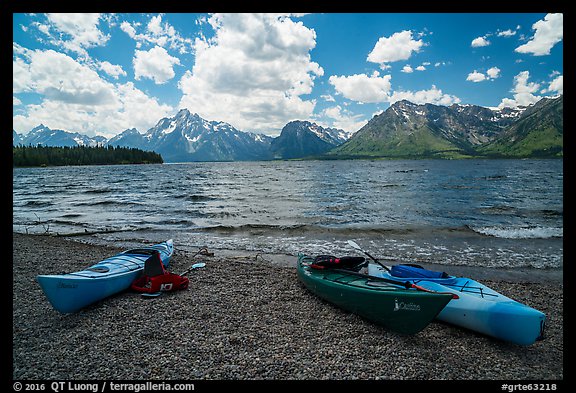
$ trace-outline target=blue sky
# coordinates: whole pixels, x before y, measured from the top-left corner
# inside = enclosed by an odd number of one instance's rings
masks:
[[[551,13],[424,13],[216,14],[170,13],[164,14],[63,14],[13,14],[13,129],[23,134],[40,124],[56,129],[110,137],[133,127],[144,133],[162,118],[174,116],[182,107],[208,120],[225,121],[240,130],[277,135],[286,123],[293,120],[309,120],[326,127],[337,127],[353,133],[397,100],[441,105],[474,104],[493,108],[532,104],[543,97],[563,94],[563,15]]]

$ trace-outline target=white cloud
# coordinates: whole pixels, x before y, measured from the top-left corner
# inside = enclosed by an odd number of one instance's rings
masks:
[[[367,119],[363,118],[363,115],[354,115],[339,105],[327,108],[322,112],[323,119],[317,119],[316,122],[323,127],[329,127],[342,129],[350,133],[356,132],[367,123]]]
[[[467,81],[471,81],[476,83],[488,80],[493,80],[499,77],[500,76],[500,72],[501,70],[497,67],[490,67],[486,72],[486,74],[479,72],[475,70],[473,72],[469,73],[466,79]]]
[[[426,69],[427,68],[423,65],[419,65],[421,66],[417,66],[416,69],[418,71],[425,71]]]
[[[160,104],[154,99],[134,87],[132,83],[114,85],[101,78],[96,72],[87,65],[79,63],[67,55],[51,50],[27,50],[18,47],[17,56],[13,62],[13,90],[15,94],[25,92],[38,94],[42,101],[38,104],[30,104],[25,107],[25,114],[20,114],[13,117],[13,128],[19,132],[27,132],[41,123],[51,128],[82,132],[88,135],[102,134],[111,136],[125,129],[135,127],[142,131],[149,129],[161,118],[170,114],[174,110],[169,106]]]
[[[323,69],[310,59],[310,52],[316,45],[316,32],[286,15],[262,14],[213,14],[208,21],[215,31],[215,35],[212,39],[197,38],[195,42],[195,63],[192,69],[185,72],[179,83],[183,95],[179,105],[199,114],[204,118],[225,121],[242,130],[261,132],[278,132],[289,120],[310,118],[315,106],[315,101],[301,99],[302,95],[312,93],[315,77],[323,75]]]
[[[414,70],[411,66],[407,64],[408,65],[406,65],[402,68],[401,72],[408,73],[412,73]]]
[[[88,67],[79,63],[67,55],[51,50],[45,51],[30,51],[26,52],[27,59],[17,57],[13,62],[13,89],[15,93],[24,92],[36,92],[52,100],[65,102],[80,105],[106,105],[114,103],[114,95],[110,84],[101,79],[97,73]]]
[[[391,89],[391,82],[390,84],[391,75],[386,75],[381,78],[376,70],[371,77],[365,74],[357,74],[349,76],[330,76],[329,81],[334,87],[336,91],[345,97],[352,100],[364,103],[373,103],[386,102],[389,98],[389,93]]]
[[[136,50],[133,62],[135,75],[135,79],[139,81],[142,77],[153,79],[156,84],[162,84],[173,78],[176,75],[172,66],[181,64],[179,59],[168,54],[168,52],[162,47],[156,46],[148,51]]]
[[[96,13],[50,13],[46,15],[51,27],[71,38],[69,39],[55,38],[55,44],[60,45],[69,50],[81,54],[86,55],[86,48],[104,45],[110,37],[104,34],[98,27],[100,20],[100,14]],[[46,26],[43,30],[48,35],[49,31]]]
[[[533,54],[531,55],[538,56],[549,55],[552,47],[563,39],[563,14],[559,13],[555,14],[547,14],[542,21],[540,20],[534,23],[532,27],[535,31],[534,35],[531,40],[515,49],[515,52]]]
[[[379,103],[388,102],[393,103],[397,101],[405,99],[418,104],[429,103],[440,105],[450,105],[461,101],[458,97],[444,93],[434,85],[428,90],[410,91],[393,91],[391,83],[391,75],[386,75],[381,78],[376,70],[371,77],[364,74],[360,74],[349,76],[332,76],[328,79],[338,93],[349,99],[362,103]]]
[[[499,77],[500,75],[501,70],[497,67],[492,67],[488,69],[486,73],[490,79],[495,79]]]
[[[422,40],[414,40],[412,37],[412,32],[408,30],[403,30],[405,31],[395,33],[389,37],[382,37],[378,40],[373,49],[369,54],[367,58],[367,61],[380,64],[409,59],[414,52],[419,52],[424,43]]]
[[[498,106],[499,108],[508,107],[527,106],[540,100],[543,97],[532,94],[539,90],[540,84],[533,82],[527,82],[530,76],[529,71],[522,71],[514,77],[514,86],[511,91],[513,94],[514,99],[504,98]]]
[[[460,102],[459,98],[455,96],[443,93],[441,89],[438,89],[434,84],[430,89],[417,91],[396,91],[390,96],[390,104],[404,99],[417,104],[422,104],[429,103],[437,105],[449,105]]]
[[[181,36],[175,28],[168,23],[162,21],[162,14],[151,17],[147,25],[143,26],[137,23],[130,23],[124,20],[120,25],[120,29],[126,33],[131,38],[137,41],[137,47],[140,48],[145,44],[151,44],[168,48],[182,54],[191,52],[195,42],[190,38]]]
[[[547,89],[543,90],[543,93],[554,92],[558,93],[559,94],[563,94],[563,75],[559,75],[549,83],[549,85]]]
[[[467,81],[471,81],[476,83],[479,82],[486,80],[486,76],[482,73],[475,70],[471,73],[469,73],[466,79]]]
[[[120,65],[114,65],[110,63],[107,61],[103,61],[98,64],[98,68],[114,78],[117,79],[121,76],[126,76],[127,74],[122,68]]]
[[[473,47],[482,47],[490,45],[490,41],[489,41],[484,37],[486,36],[480,36],[482,37],[478,37],[472,40],[471,45]]]
[[[120,26],[121,30],[128,34],[129,37],[133,39],[137,39],[137,35],[136,30],[129,22],[123,21]]]
[[[500,31],[497,34],[497,36],[502,37],[510,37],[515,35],[517,31],[509,29],[508,30]]]

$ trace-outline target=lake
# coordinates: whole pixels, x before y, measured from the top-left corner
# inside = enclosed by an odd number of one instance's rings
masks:
[[[563,269],[563,160],[470,160],[391,160],[219,162],[149,165],[13,168],[13,231],[24,233],[91,234],[82,241],[120,245],[159,242],[173,237],[176,249],[192,252],[203,246],[214,249],[296,256],[299,251],[313,254],[358,255],[346,242],[351,238],[374,256],[414,262],[419,261],[443,265],[503,268]]]

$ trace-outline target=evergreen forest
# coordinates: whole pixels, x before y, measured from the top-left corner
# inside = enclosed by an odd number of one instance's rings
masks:
[[[132,164],[163,163],[162,156],[157,153],[134,148],[107,146],[97,146],[93,147],[87,146],[64,147],[48,146],[26,146],[21,145],[17,146],[13,146],[13,167],[57,166],[82,165],[113,165]]]

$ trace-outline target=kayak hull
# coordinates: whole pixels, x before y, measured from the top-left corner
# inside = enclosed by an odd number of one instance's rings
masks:
[[[459,295],[458,302],[451,302],[438,314],[437,319],[451,324],[475,331],[501,340],[510,342],[520,345],[530,345],[542,337],[546,319],[545,314],[533,308],[505,296],[485,285],[470,278],[449,276],[445,278],[400,278],[430,290],[449,292]],[[383,268],[374,264],[368,264],[368,275],[390,279],[401,279],[392,275]]]
[[[300,254],[298,258],[297,273],[299,278],[306,288],[319,297],[347,311],[357,314],[394,332],[405,334],[415,334],[423,330],[450,301],[454,297],[450,294],[441,294],[418,291],[387,283],[359,273],[349,272],[337,269],[315,269],[308,265],[314,259]]]
[[[145,261],[149,258],[152,252],[158,251],[165,266],[169,264],[174,248],[172,239],[156,245],[129,250],[103,260],[81,271],[57,275],[38,275],[36,279],[53,308],[62,313],[73,313],[91,304],[129,288],[133,281],[142,275]]]

